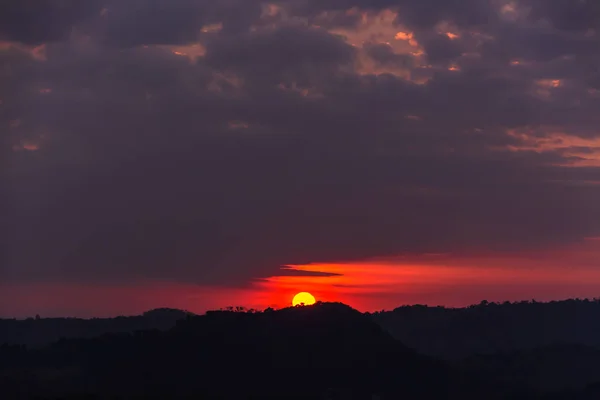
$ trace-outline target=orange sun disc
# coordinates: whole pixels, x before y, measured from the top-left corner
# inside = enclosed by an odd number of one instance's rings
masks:
[[[311,294],[307,292],[300,292],[293,297],[292,304],[293,306],[302,305],[312,305],[316,303],[315,297]]]

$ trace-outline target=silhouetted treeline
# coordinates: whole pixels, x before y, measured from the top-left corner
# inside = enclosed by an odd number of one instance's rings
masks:
[[[390,336],[367,316],[341,304],[321,304],[311,307],[301,307],[261,313],[214,312],[181,320],[168,332],[157,331],[110,334],[91,339],[65,339],[42,349],[27,349],[23,346],[4,346],[0,351],[0,392],[7,398],[76,398],[83,395],[89,398],[190,398],[225,398],[322,399],[326,398],[353,399],[372,399],[375,394],[382,399],[508,399],[531,398],[527,391],[507,385],[499,386],[487,377],[473,379],[456,367],[412,351]]]
[[[402,307],[390,312],[364,314],[336,302],[261,312],[239,308],[209,312],[201,317],[175,310],[160,309],[135,317],[100,320],[34,319],[23,321],[5,320],[1,323],[38,330],[36,338],[49,331],[49,337],[64,336],[50,345],[39,346],[44,340],[34,341],[35,346],[4,344],[0,346],[0,399],[111,398],[224,398],[372,399],[375,394],[381,399],[511,399],[576,400],[600,399],[600,357],[598,327],[600,304],[596,301],[571,300],[551,303],[526,302],[497,304],[485,302],[463,309],[418,306]],[[66,338],[59,328],[65,320],[83,327],[81,337]],[[102,332],[95,336],[90,326]]]
[[[372,318],[400,341],[422,353],[449,359],[459,359],[478,354],[490,354],[530,349],[559,344],[578,344],[593,347],[600,347],[600,300],[580,300],[544,302],[493,303],[484,301],[479,304],[465,308],[451,308],[419,306],[403,306],[393,310],[373,313]]]
[[[392,311],[383,311],[370,314],[374,321],[406,345],[422,353],[449,359],[459,359],[479,354],[490,354],[537,348],[550,345],[566,343],[600,347],[600,300],[566,300],[544,303],[539,302],[493,303],[484,302],[465,308],[430,307],[417,305],[399,307]],[[121,317],[89,320],[69,318],[36,319],[32,318],[26,320],[0,319],[0,343],[23,344],[34,346],[49,344],[61,338],[95,337],[105,333],[130,332],[141,330],[167,330],[175,326],[176,321],[183,319],[191,313],[170,309],[157,309],[135,317]],[[256,312],[239,307],[229,307],[224,311]]]

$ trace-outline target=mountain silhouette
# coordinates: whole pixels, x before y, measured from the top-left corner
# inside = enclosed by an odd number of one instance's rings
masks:
[[[586,346],[600,348],[600,300],[570,299],[562,301],[543,302],[529,301],[496,303],[483,301],[479,304],[463,308],[431,307],[420,305],[398,307],[392,311],[384,311],[371,314],[373,320],[400,341],[422,353],[446,359],[461,359],[479,354],[492,354],[518,351],[563,344],[580,344]]]
[[[403,345],[386,332],[368,316],[342,304],[324,303],[318,305],[255,313],[222,311],[210,312],[202,316],[187,315],[168,331],[141,331],[130,333],[107,334],[91,339],[63,339],[48,347],[28,350],[22,346],[4,346],[0,359],[0,375],[4,377],[0,391],[16,398],[74,398],[79,395],[93,395],[103,398],[113,396],[135,397],[184,398],[189,395],[220,398],[350,398],[373,398],[436,399],[441,398],[476,399],[483,395],[490,399],[499,398],[507,394],[484,379],[471,380],[460,371],[440,361],[419,354]]]
[[[167,309],[152,310],[139,317],[120,317],[105,320],[33,319],[26,321],[3,321],[18,326],[48,328],[54,323],[66,321],[84,329],[81,337],[64,337],[49,345],[3,344],[0,348],[0,398],[14,399],[205,398],[234,399],[244,398],[309,399],[459,399],[463,400],[496,399],[595,399],[600,387],[600,349],[574,342],[472,354],[462,358],[442,360],[405,344],[393,335],[385,318],[392,318],[396,328],[403,319],[405,332],[423,325],[425,317],[433,312],[440,319],[430,318],[430,326],[440,326],[441,316],[456,329],[456,319],[471,322],[464,325],[465,337],[485,337],[481,328],[498,324],[492,316],[508,322],[510,315],[499,311],[520,311],[511,318],[528,314],[530,305],[513,306],[484,304],[460,310],[420,307],[401,310],[402,319],[395,311],[390,313],[364,314],[340,303],[318,303],[313,306],[246,312],[242,308],[208,312],[199,316],[183,311]],[[122,329],[89,337],[95,330],[117,328]],[[425,338],[445,337],[443,330]],[[540,338],[538,343],[546,343],[547,338]],[[571,337],[567,326],[565,337]]]

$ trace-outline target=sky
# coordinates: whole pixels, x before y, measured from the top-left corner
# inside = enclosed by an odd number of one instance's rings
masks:
[[[310,291],[320,300],[344,302],[363,311],[390,309],[403,304],[462,306],[479,302],[600,296],[600,4],[595,0],[285,0],[266,2],[254,0],[37,0],[0,3],[0,316],[103,316],[138,313],[156,307],[175,307],[197,312],[234,305],[258,308],[287,306],[295,292]]]

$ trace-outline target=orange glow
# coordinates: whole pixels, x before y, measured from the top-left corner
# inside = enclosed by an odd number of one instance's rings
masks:
[[[267,4],[262,4],[261,18],[274,17],[275,17],[281,13],[282,11],[281,7],[275,4],[269,3]]]
[[[422,304],[460,307],[478,303],[484,299],[489,301],[550,300],[597,297],[600,290],[600,271],[596,268],[600,253],[600,238],[589,238],[578,244],[541,251],[506,254],[489,253],[470,256],[460,256],[449,254],[426,254],[360,262],[287,266],[279,274],[255,280],[250,287],[237,288],[203,286],[172,282],[142,282],[122,284],[48,283],[18,283],[0,282],[0,316],[31,316],[38,313],[44,317],[55,316],[107,316],[139,314],[152,308],[167,307],[183,309],[198,313],[230,306],[240,306],[257,309],[289,307],[291,299],[301,290],[312,293],[315,298],[324,302],[341,302],[363,311],[389,310],[404,304]]]
[[[40,149],[39,144],[33,143],[26,143],[24,144],[23,145],[23,149],[25,150],[32,151],[36,151]]]
[[[412,32],[404,32],[400,31],[399,33],[398,31],[394,37],[394,39],[408,42],[411,46],[415,47],[419,46],[418,42],[414,39],[414,36]]]
[[[213,72],[213,78],[208,85],[208,90],[214,92],[218,93],[229,92],[230,95],[236,92],[240,92],[244,85],[244,82],[242,78],[232,73],[227,73]]]
[[[395,34],[394,38],[395,40],[404,41],[408,42],[411,46],[418,46],[418,44],[414,39],[413,33],[411,32],[404,32],[400,31]]]
[[[186,45],[177,46],[173,45],[158,45],[154,47],[163,49],[170,52],[175,55],[187,57],[191,63],[195,63],[200,58],[205,56],[206,52],[206,48],[202,44],[198,43]],[[141,46],[144,48],[148,48],[148,46]]]
[[[532,132],[525,130],[508,130],[507,135],[521,140],[523,144],[519,146],[506,146],[507,150],[516,152],[521,151],[533,151],[539,153],[554,151],[560,151],[563,156],[573,158],[564,166],[600,166],[600,138],[584,138],[566,133],[552,131],[551,128],[546,128],[547,131],[545,136],[536,135],[536,132]]]
[[[338,28],[330,30],[331,33],[344,37],[347,43],[351,44],[356,47],[361,47],[365,44],[378,43],[390,43],[396,52],[405,54],[415,49],[411,47],[419,45],[411,38],[412,44],[409,45],[408,41],[394,40],[399,28],[396,22],[397,16],[397,12],[390,10],[384,10],[377,13],[365,12],[355,9],[347,10],[347,14],[357,14],[361,16],[359,24],[354,28]]]
[[[249,128],[249,124],[245,122],[241,121],[230,121],[228,124],[229,128],[233,130],[241,129],[245,129]]]
[[[522,13],[515,1],[512,1],[505,4],[500,7],[500,15],[506,20],[511,22],[515,22],[521,17]]]
[[[277,87],[281,90],[298,94],[303,97],[312,98],[321,98],[325,96],[315,88],[310,87],[302,87],[298,86],[296,82],[291,82],[291,84],[280,83]]]
[[[537,87],[537,90],[535,90],[535,94],[536,94],[543,98],[550,98],[552,94],[551,89],[555,89],[562,86],[562,81],[557,79],[543,79],[541,80],[537,80],[535,83]]]
[[[281,275],[258,280],[255,284],[256,293],[255,302],[277,308],[286,306],[299,287],[313,294],[323,302],[338,301],[364,311],[393,308],[403,304],[421,304],[455,306],[464,306],[477,303],[483,299],[492,301],[519,300],[546,300],[573,297],[595,297],[600,289],[600,271],[594,268],[594,261],[600,254],[600,241],[589,240],[582,244],[539,253],[495,254],[475,256],[454,256],[450,254],[436,254],[352,263],[295,265],[284,268]],[[292,276],[284,271],[294,271]],[[315,272],[322,273],[318,277]]]
[[[137,315],[154,308],[165,307],[181,309],[197,313],[202,313],[208,310],[214,310],[229,306],[245,306],[249,308],[265,308],[260,304],[254,303],[255,291],[247,289],[220,288],[173,282],[142,282],[122,284],[74,283],[9,283],[3,280],[0,284],[0,317],[7,316],[27,317],[38,313],[44,317],[59,316],[90,317],[108,317],[122,315]]]
[[[311,294],[307,292],[300,292],[295,295],[292,300],[292,305],[295,306],[302,305],[300,306],[308,305],[312,305],[316,303],[315,297]]]
[[[511,14],[516,12],[516,6],[515,4],[511,2],[502,6],[501,11],[503,13],[507,14]]]
[[[23,140],[18,144],[17,144],[12,147],[13,151],[35,151],[39,150],[41,146],[41,142],[43,138],[43,134],[37,141],[33,140]]]
[[[43,44],[36,47],[35,47],[31,50],[31,54],[34,59],[38,61],[45,61],[47,60],[46,55],[46,46],[47,45]]]
[[[211,24],[203,26],[201,30],[202,33],[216,33],[222,30],[223,26],[223,24],[221,23],[217,23],[215,24]]]
[[[0,41],[0,51],[15,49],[21,52],[27,53],[30,56],[37,61],[46,61],[46,45],[42,44],[37,46],[27,46],[16,42],[4,41]]]
[[[540,86],[556,88],[560,86],[561,86],[561,80],[555,79],[553,80],[541,80],[537,82],[541,85]]]
[[[347,43],[357,49],[357,59],[355,65],[355,71],[362,75],[373,75],[390,74],[402,79],[408,80],[414,83],[424,83],[429,79],[425,78],[419,81],[411,75],[411,68],[400,64],[389,63],[384,65],[372,59],[366,50],[367,46],[386,44],[394,55],[409,55],[414,56],[413,63],[418,66],[424,63],[424,52],[411,31],[407,27],[397,24],[398,12],[390,9],[383,10],[377,13],[361,11],[357,9],[351,9],[346,13],[360,15],[360,21],[356,27],[350,28],[339,28],[331,29],[330,33],[343,37]]]
[[[371,42],[380,42],[391,41],[398,30],[398,28],[395,22],[398,14],[391,10],[384,10],[377,13],[364,12],[357,9],[352,9],[347,11],[347,15],[360,15],[360,21],[356,27],[350,28],[338,28],[331,30],[332,33],[342,35],[348,43],[354,43],[360,46],[364,43]]]

